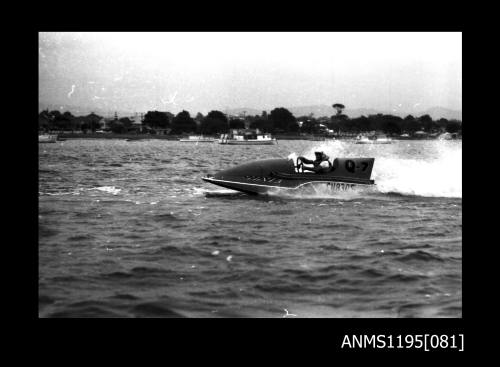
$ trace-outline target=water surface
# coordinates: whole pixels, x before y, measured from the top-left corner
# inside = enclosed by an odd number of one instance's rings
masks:
[[[202,143],[196,144],[162,140],[128,141],[122,140],[69,140],[53,144],[39,144],[39,316],[48,317],[284,317],[285,309],[298,317],[462,317],[462,232],[461,141],[400,141],[390,145],[358,145],[348,142],[281,141],[276,146],[232,146]],[[315,150],[323,150],[331,157],[375,157],[373,177],[377,185],[375,191],[347,193],[313,192],[289,196],[255,197],[220,188],[200,180],[202,176],[249,160],[284,157],[294,154],[312,157]]]

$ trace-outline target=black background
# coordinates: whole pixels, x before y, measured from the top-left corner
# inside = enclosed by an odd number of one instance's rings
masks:
[[[14,290],[5,291],[13,312],[4,314],[4,318],[14,320],[12,331],[6,332],[21,358],[31,356],[49,361],[62,361],[68,365],[78,362],[96,363],[117,362],[121,359],[146,365],[153,360],[161,365],[185,365],[196,360],[200,363],[263,364],[298,362],[313,366],[325,363],[332,365],[339,363],[337,357],[345,334],[465,334],[465,352],[487,345],[495,312],[493,286],[483,293],[482,287],[490,277],[485,274],[485,258],[492,257],[490,250],[495,244],[484,229],[485,223],[480,215],[488,216],[481,207],[484,184],[466,168],[463,183],[466,199],[465,229],[463,236],[463,318],[454,319],[139,319],[38,319],[38,150],[36,117],[38,113],[38,32],[63,31],[445,31],[464,32],[464,68],[474,70],[463,81],[473,84],[478,80],[473,76],[481,67],[475,66],[483,32],[472,25],[466,28],[460,5],[444,5],[417,3],[375,4],[353,3],[349,6],[338,4],[290,3],[276,4],[251,2],[231,3],[184,3],[183,7],[171,3],[157,4],[136,3],[104,4],[66,2],[51,6],[39,5],[18,13],[10,12],[4,13],[5,18],[13,17],[10,29],[3,33],[12,44],[3,48],[3,59],[13,63],[12,68],[4,67],[13,84],[10,111],[24,111],[20,116],[4,115],[3,123],[15,132],[4,136],[4,182],[17,194],[10,195],[4,191],[9,207],[5,209],[9,236],[3,245],[16,253],[3,257],[4,264],[12,267],[4,277],[5,283],[14,284]],[[473,136],[481,134],[474,107],[464,109],[466,123],[462,164],[480,171],[485,161],[481,140]],[[486,93],[482,86],[466,86],[468,106],[484,105],[484,100],[473,103],[477,88]],[[29,131],[24,120],[22,128],[12,128],[21,117],[33,121]],[[409,350],[385,349],[377,352],[401,353]],[[453,350],[446,354],[458,356],[464,355]]]

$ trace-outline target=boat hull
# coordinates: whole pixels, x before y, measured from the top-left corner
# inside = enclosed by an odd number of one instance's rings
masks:
[[[383,141],[379,141],[373,140],[375,141],[356,141],[356,144],[390,144],[393,142],[389,140]]]
[[[38,140],[39,143],[56,143],[58,136],[56,135],[39,135]]]
[[[315,191],[328,192],[339,192],[356,190],[362,187],[369,187],[374,185],[372,184],[364,184],[340,181],[318,181],[305,181],[295,180],[291,181],[285,180],[278,180],[266,182],[251,182],[248,180],[223,180],[210,177],[203,177],[202,179],[207,182],[226,188],[254,195],[266,195],[276,193],[294,194],[294,193]]]
[[[195,143],[213,143],[217,140],[213,139],[202,139],[198,140],[188,139],[179,139],[180,142]]]
[[[205,181],[223,187],[251,194],[267,194],[279,192],[296,192],[302,190],[308,190],[345,191],[352,190],[362,186],[370,186],[374,184],[370,177],[374,162],[374,158],[336,158],[329,172],[321,173],[304,172],[290,159],[271,159],[244,163],[202,178]]]
[[[277,144],[277,142],[274,138],[273,140],[227,140],[219,141],[220,144],[235,145],[273,145]]]

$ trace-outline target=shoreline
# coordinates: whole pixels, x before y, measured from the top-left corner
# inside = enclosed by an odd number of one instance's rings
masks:
[[[115,139],[128,140],[126,139],[135,140],[146,140],[155,139],[160,140],[179,141],[179,139],[187,137],[184,135],[175,135],[131,134],[98,133],[83,134],[77,133],[51,133],[53,134],[57,134],[59,139],[70,139],[74,140],[79,139]],[[322,141],[347,140],[354,140],[356,137],[338,137],[334,138],[324,137],[317,137],[293,135],[278,135],[273,136],[278,140],[299,140]],[[437,140],[435,137],[429,138],[408,137],[406,138],[396,137],[391,137],[392,140]],[[462,140],[462,137],[451,140]]]

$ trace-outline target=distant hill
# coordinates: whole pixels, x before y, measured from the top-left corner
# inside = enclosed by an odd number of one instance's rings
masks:
[[[312,113],[314,114],[314,117],[330,116],[335,114],[335,110],[330,106],[326,105],[312,105],[310,106],[299,106],[287,107],[287,109],[291,111],[296,117],[307,116]]]
[[[410,114],[416,117],[428,114],[435,120],[442,118],[462,120],[462,112],[460,111],[439,107],[433,107],[426,110],[420,111],[414,111],[410,112],[406,111],[386,111],[373,109],[361,108],[351,109],[347,108],[342,112],[351,118],[353,118],[377,114],[381,113],[384,114],[390,114],[402,117],[404,118]],[[336,110],[332,107],[327,105],[314,105],[312,106],[291,107],[287,108],[297,117],[310,115],[310,113],[314,113],[314,117],[329,116],[336,114]]]
[[[314,105],[310,106],[290,107],[288,109],[297,117],[303,116],[307,116],[312,113],[314,114],[314,117],[331,116],[336,114],[336,110],[332,107],[327,105]],[[357,108],[359,109],[345,109],[343,113],[347,115],[352,118],[359,117],[363,115],[367,116],[373,114],[381,113],[382,112],[374,109]]]
[[[310,106],[304,106],[286,107],[294,116],[298,117],[303,116],[307,116],[313,112],[315,117],[328,116],[328,117],[333,115],[337,112],[333,107],[326,105],[312,105]],[[225,113],[229,113],[231,115],[242,115],[246,110],[246,116],[250,115],[254,116],[257,115],[261,115],[264,109],[259,110],[254,108],[234,108],[232,109],[224,110]],[[373,109],[366,109],[360,108],[358,109],[347,109],[343,112],[351,117],[358,117],[362,115],[366,115],[379,113],[381,112]],[[268,114],[271,110],[267,110]]]
[[[264,110],[260,110],[253,108],[248,108],[242,107],[244,108],[235,108],[231,109],[223,110],[224,113],[234,116],[237,116],[245,114],[247,116],[253,116],[258,115],[260,116]]]
[[[453,119],[462,120],[462,111],[453,110],[445,108],[439,107],[432,107],[421,113],[423,114],[427,114],[431,116],[434,120],[442,118],[449,119],[447,120]]]
[[[58,105],[47,103],[39,102],[39,111],[46,110],[48,107],[49,111],[58,110],[62,112],[66,111],[70,111],[74,116],[80,116],[87,115],[93,112],[103,117],[110,117],[114,116],[115,111],[110,110],[97,107],[80,106],[72,105]],[[116,111],[119,117],[124,116],[133,116],[135,113],[135,111]]]
[[[416,117],[428,114],[435,120],[442,118],[462,120],[462,111],[459,111],[436,106],[422,111],[414,111],[410,112],[404,111],[385,111],[373,109],[361,108],[350,109],[346,108],[343,113],[352,118],[371,115],[379,113],[397,115],[395,116],[405,117],[410,114]],[[73,115],[78,116],[90,114],[92,112],[105,117],[110,117],[114,115],[115,111],[107,110],[97,107],[64,105],[62,110],[60,105],[49,104],[39,102],[39,111],[46,109],[52,110],[70,111]],[[314,117],[331,116],[337,113],[330,105],[311,105],[309,106],[301,106],[285,107],[293,113],[295,117],[306,116],[313,113]],[[264,109],[260,109],[243,107],[224,110],[222,112],[235,116],[246,114],[248,116],[261,115]],[[116,111],[119,116],[132,116],[137,112],[139,113],[148,111]],[[190,111],[193,116],[197,112]],[[267,110],[268,114],[271,111]]]
[[[346,108],[343,113],[352,118],[377,114],[390,114],[402,117],[403,118],[411,114],[416,117],[428,114],[435,120],[442,118],[462,120],[462,112],[460,111],[439,107],[433,107],[426,110],[416,111],[388,111],[366,108],[356,108],[352,109]],[[336,114],[336,110],[332,107],[328,105],[312,105],[308,106],[301,106],[285,107],[293,113],[295,117],[307,116],[313,112],[314,117],[331,116]],[[235,108],[233,109],[228,109],[227,112],[232,115],[239,115],[246,111],[246,115],[261,115],[263,108],[262,110],[251,108]],[[267,110],[268,114],[271,110]]]

